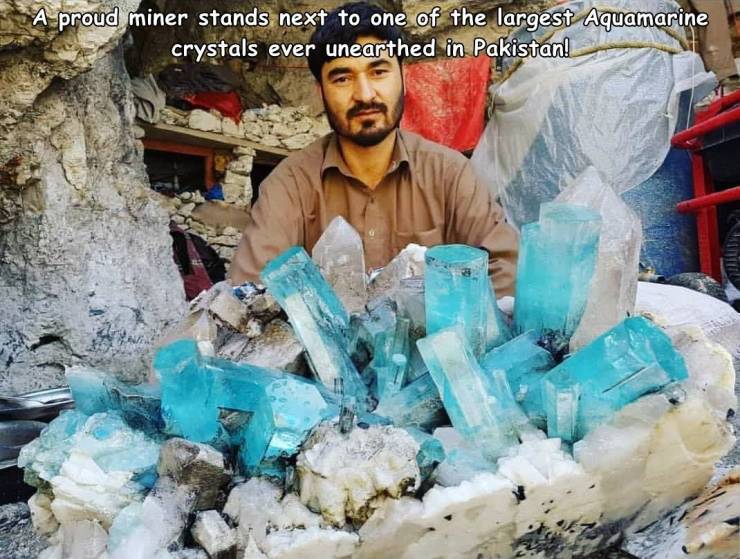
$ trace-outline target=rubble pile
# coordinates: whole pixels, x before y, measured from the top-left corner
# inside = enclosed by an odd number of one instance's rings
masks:
[[[240,121],[236,122],[228,117],[224,117],[215,110],[207,111],[200,109],[195,109],[189,112],[179,110],[172,107],[166,107],[161,114],[163,123],[186,127],[207,132],[219,133],[248,140],[272,147],[279,147],[291,150],[298,150],[330,132],[330,128],[325,117],[313,117],[306,106],[294,107],[284,107],[274,104],[260,108],[245,110],[242,114]]]
[[[642,316],[628,316],[635,304],[624,304],[610,323],[587,323],[590,293],[600,293],[600,269],[635,252],[633,235],[602,253],[601,228],[620,207],[592,209],[572,203],[543,204],[539,222],[524,231],[513,320],[499,309],[487,270],[488,254],[469,246],[408,247],[381,272],[366,278],[357,236],[339,234],[348,224],[332,222],[312,259],[300,246],[287,250],[264,267],[261,286],[220,284],[193,301],[189,318],[160,345],[148,384],[126,385],[104,373],[88,369],[70,369],[67,377],[78,407],[55,420],[20,456],[27,480],[39,489],[30,504],[38,530],[51,535],[46,557],[67,557],[68,551],[86,541],[86,557],[184,557],[305,558],[585,556],[646,525],[701,491],[734,441],[727,413],[736,408],[732,358],[695,328],[661,326]],[[578,351],[570,349],[570,339],[581,329],[593,337]],[[614,289],[634,293],[635,276],[622,275]]]

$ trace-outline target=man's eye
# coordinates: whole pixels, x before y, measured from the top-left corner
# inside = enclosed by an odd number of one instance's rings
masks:
[[[388,73],[388,70],[382,69],[378,69],[374,71],[374,75],[378,76],[383,75]]]
[[[349,80],[350,79],[346,76],[341,76],[334,79],[334,83],[339,84],[343,84],[348,82]]]

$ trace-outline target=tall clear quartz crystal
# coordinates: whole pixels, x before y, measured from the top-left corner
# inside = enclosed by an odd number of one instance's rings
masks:
[[[589,167],[578,176],[573,183],[558,195],[557,202],[587,206],[601,215],[602,226],[595,273],[584,314],[578,327],[570,342],[570,350],[574,351],[584,346],[598,336],[628,317],[634,310],[636,296],[640,253],[643,234],[640,220],[634,212],[603,180],[595,168]]]
[[[329,224],[312,249],[312,258],[341,301],[350,313],[361,312],[366,302],[367,294],[367,280],[362,239],[356,230],[342,216],[337,216]]]
[[[308,360],[315,375],[330,389],[334,388],[336,379],[341,378],[344,392],[356,398],[361,409],[369,408],[368,392],[348,354],[349,326],[349,315],[336,295],[302,247],[295,246],[285,251],[266,265],[261,274],[262,281],[287,314],[298,338],[308,353]]]
[[[390,261],[372,280],[368,285],[369,301],[378,297],[387,296],[399,288],[403,280],[413,277],[423,277],[425,264],[424,261],[427,248],[414,244],[409,244]]]
[[[581,206],[557,203],[546,203],[541,206],[539,223],[528,224],[522,227],[517,277],[517,293],[514,312],[515,329],[518,334],[533,329],[551,342],[554,350],[561,351],[567,347],[567,343],[577,327],[584,311],[595,266],[601,221],[598,213]]]

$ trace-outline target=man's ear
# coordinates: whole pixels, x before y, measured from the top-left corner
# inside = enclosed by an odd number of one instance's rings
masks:
[[[317,80],[316,79],[315,84],[316,90],[321,99],[322,103],[323,105],[324,103],[323,89],[321,86],[321,82]]]

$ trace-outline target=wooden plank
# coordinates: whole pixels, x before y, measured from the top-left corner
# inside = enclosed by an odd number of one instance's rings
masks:
[[[283,148],[273,147],[243,139],[212,132],[208,132],[162,123],[153,125],[148,123],[138,122],[145,131],[145,137],[148,139],[187,144],[219,149],[232,149],[237,146],[253,148],[256,153],[255,162],[275,165],[292,152]]]
[[[147,137],[142,138],[145,149],[199,156],[204,158],[204,184],[207,189],[211,188],[215,182],[213,165],[214,161],[214,147],[195,146],[191,144],[185,144],[181,142],[173,142]]]

